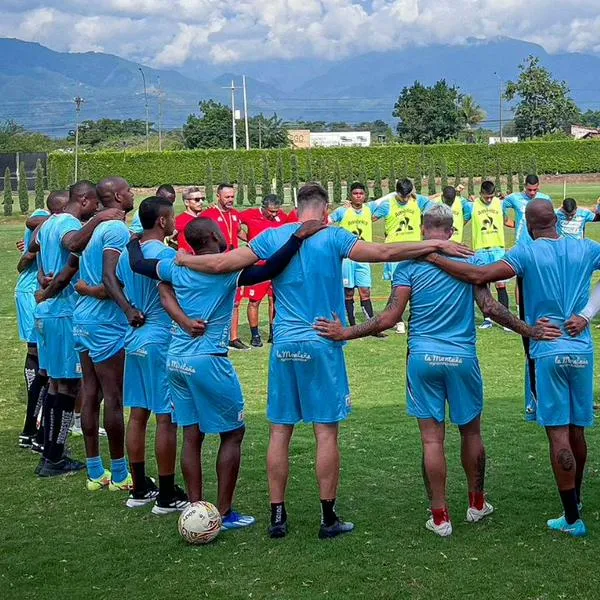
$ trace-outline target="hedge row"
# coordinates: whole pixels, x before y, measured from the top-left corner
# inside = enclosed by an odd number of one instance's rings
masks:
[[[115,175],[123,176],[135,187],[153,187],[166,182],[174,184],[202,184],[206,182],[209,169],[216,175],[226,171],[231,174],[233,182],[237,181],[238,174],[254,172],[259,179],[266,158],[275,172],[275,164],[283,165],[278,170],[283,173],[287,183],[296,180],[305,181],[326,176],[331,180],[338,163],[343,175],[360,173],[375,181],[379,169],[385,178],[391,173],[413,177],[425,175],[430,164],[443,165],[447,175],[454,176],[457,171],[464,176],[488,176],[499,170],[503,173],[534,170],[542,174],[592,173],[600,171],[600,141],[553,141],[549,142],[526,142],[493,146],[458,144],[422,146],[389,146],[366,148],[316,148],[308,150],[210,150],[155,152],[109,152],[81,153],[79,157],[79,177],[96,181]],[[51,153],[49,160],[50,180],[54,186],[64,187],[72,182],[74,155],[62,153]]]

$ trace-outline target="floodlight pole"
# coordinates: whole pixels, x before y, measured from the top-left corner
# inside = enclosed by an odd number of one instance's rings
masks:
[[[144,93],[145,105],[145,118],[146,140],[146,151],[149,152],[149,113],[147,92],[146,81],[144,72],[141,66],[139,70],[142,76],[143,82]]]
[[[78,179],[78,157],[79,135],[79,121],[80,115],[81,105],[84,101],[83,97],[78,96],[74,98],[76,117],[75,140],[74,180],[76,183]]]

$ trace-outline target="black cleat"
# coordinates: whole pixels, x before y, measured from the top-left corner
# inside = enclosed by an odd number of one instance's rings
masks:
[[[322,523],[319,530],[318,538],[323,539],[327,539],[336,537],[343,534],[352,532],[354,529],[354,524],[350,522],[345,522],[338,517],[332,525],[326,526]]]
[[[34,470],[34,474],[38,476],[45,462],[45,460],[43,456],[40,456],[40,457],[39,461]]]
[[[35,436],[31,436],[22,434],[20,436],[19,434],[19,439],[18,444],[20,448],[29,449],[31,449],[34,441],[35,440]]]
[[[40,469],[38,476],[41,477],[49,477],[73,474],[86,469],[86,465],[79,461],[74,460],[68,457],[63,457],[59,462],[53,462],[46,459]]]
[[[273,539],[277,539],[282,538],[286,536],[288,532],[288,526],[287,521],[285,521],[274,525],[270,525],[268,531],[269,537]]]
[[[263,343],[261,337],[259,336],[261,335],[252,337],[250,344],[252,347],[257,348],[263,347]]]
[[[187,494],[185,492],[179,485],[174,485],[174,492],[173,496],[165,501],[159,495],[151,512],[156,515],[160,516],[174,513],[181,512],[190,505]]]
[[[249,346],[246,345],[241,339],[237,338],[238,339],[230,340],[229,345],[228,345],[230,349],[239,350],[246,351],[244,350],[249,350]]]
[[[138,508],[154,502],[158,497],[159,491],[153,479],[147,476],[146,475],[145,489],[140,492],[135,492],[131,491],[125,505],[129,508]]]
[[[41,454],[44,452],[44,445],[34,439],[30,448],[32,451]]]

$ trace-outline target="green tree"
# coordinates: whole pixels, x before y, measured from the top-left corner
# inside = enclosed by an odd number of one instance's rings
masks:
[[[369,181],[365,164],[364,162],[361,162],[360,166],[360,170],[359,181],[365,186],[366,190],[366,197],[369,198]]]
[[[197,116],[193,114],[189,115],[187,120],[183,127],[183,133],[185,144],[187,148],[232,148],[232,114],[230,108],[220,103],[213,100],[208,100],[199,102],[201,116]]]
[[[13,210],[12,180],[11,182],[10,170],[7,166],[4,172],[4,216],[9,218],[12,214]]]
[[[236,204],[239,206],[244,206],[245,202],[245,176],[244,163],[240,161],[238,176],[237,184],[238,188],[236,198]]]
[[[265,117],[262,113],[249,119],[249,133],[250,143],[253,148],[285,148],[290,145],[287,128],[282,120],[275,113],[270,117]]]
[[[495,180],[494,180],[497,192],[500,193],[502,192],[502,178],[501,180],[502,172],[501,165],[499,157],[496,157],[496,165]]]
[[[379,163],[377,163],[376,168],[374,183],[373,192],[374,198],[378,199],[383,196],[382,177],[381,168]]]
[[[231,179],[229,167],[229,163],[227,159],[228,158],[224,158],[221,163],[221,167],[220,176],[221,180],[220,183],[231,183]]]
[[[402,166],[397,178],[397,179],[401,180],[407,178],[409,174],[408,160],[405,156],[402,162]],[[395,191],[395,187],[394,185],[394,189]]]
[[[388,179],[388,193],[391,193],[395,189],[395,185],[397,180],[396,168],[395,161],[391,158]]]
[[[248,183],[247,192],[248,204],[252,206],[256,205],[257,197],[256,180],[254,167],[250,165],[248,176]]]
[[[318,164],[318,179],[322,186],[327,190],[329,181],[329,173],[328,166],[324,158],[322,156]]]
[[[448,166],[445,158],[443,156],[440,161],[440,173],[441,187],[442,189],[448,186]]]
[[[333,182],[333,202],[336,204],[342,204],[342,190],[341,171],[341,167],[339,161],[340,160],[336,160],[334,165]]]
[[[428,195],[432,195],[436,194],[437,190],[436,181],[436,171],[434,159],[430,158],[428,165]]]
[[[52,168],[49,164],[49,176],[48,189],[51,191],[56,191],[60,189],[60,184],[59,179],[58,172],[57,168]]]
[[[462,184],[462,178],[461,165],[460,161],[457,161],[455,177],[454,186],[455,188]]]
[[[79,143],[84,146],[88,146],[94,148],[112,140],[121,141],[128,138],[143,138],[145,144],[145,137],[146,129],[145,120],[139,119],[130,119],[122,120],[105,118],[97,120],[86,120],[80,123],[79,128]],[[75,138],[75,131],[68,134],[67,140],[74,142]],[[153,123],[149,123],[149,130],[154,133]]]
[[[350,192],[350,187],[355,181],[354,168],[351,162],[347,163],[345,172],[346,172],[345,178],[346,184],[346,196],[349,196]]]
[[[279,151],[277,158],[277,170],[276,187],[276,191],[277,195],[281,200],[283,202],[285,198],[284,187],[285,174],[282,154]]]
[[[290,160],[291,180],[291,194],[293,199],[294,189],[296,192],[299,188],[300,175],[299,174],[299,163],[298,159],[297,154],[293,153]]]
[[[420,194],[422,191],[422,186],[425,170],[424,163],[420,160],[417,166],[416,174],[413,181],[415,191]]]
[[[469,196],[470,197],[475,195],[474,178],[473,173],[473,169],[472,164],[469,170],[467,188],[467,192]]]
[[[534,156],[532,156],[531,161],[531,165],[529,173],[530,174],[538,175],[537,160],[535,156]]]
[[[265,153],[262,160],[262,174],[261,193],[261,197],[264,199],[266,195],[272,193],[272,181],[270,171],[270,167],[268,157]]]
[[[18,168],[19,177],[18,184],[18,195],[20,210],[22,214],[27,214],[29,211],[29,197],[27,181],[27,175],[25,169],[25,163],[20,160]]]
[[[306,182],[310,182],[314,181],[314,169],[312,157],[309,152],[307,159],[307,163]]]
[[[573,123],[580,113],[570,95],[570,89],[566,82],[553,79],[549,70],[540,65],[540,58],[530,55],[519,67],[520,73],[516,82],[509,81],[506,86],[504,97],[509,101],[517,100],[514,112],[514,118],[515,128],[519,137],[526,138],[532,138],[556,132]]]
[[[513,176],[513,172],[512,159],[509,157],[507,161],[507,180],[506,193],[509,195],[513,193],[514,191]]]
[[[213,172],[211,161],[209,160],[207,163],[205,189],[206,201],[211,204],[214,201]]]
[[[38,159],[36,163],[35,193],[35,209],[43,209],[45,204],[44,183],[44,170],[42,165],[41,160]]]
[[[474,142],[473,130],[478,128],[483,121],[487,118],[487,114],[475,100],[472,95],[465,95],[460,99],[459,110],[464,123],[469,141]]]
[[[518,188],[521,193],[524,189],[524,171],[522,163],[520,163],[517,175],[518,183]]]
[[[440,80],[433,86],[427,87],[417,81],[410,87],[404,87],[394,107],[393,116],[401,120],[397,126],[397,133],[401,140],[410,143],[429,144],[446,141],[457,138],[464,126],[464,119],[457,106],[460,99],[460,95],[456,87],[448,85],[445,80]]]

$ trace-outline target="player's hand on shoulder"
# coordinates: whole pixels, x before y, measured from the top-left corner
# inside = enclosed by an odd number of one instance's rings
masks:
[[[439,244],[438,251],[448,256],[463,258],[467,258],[472,257],[474,253],[471,249],[464,245],[448,240],[439,240]]]
[[[184,250],[180,249],[179,249],[176,255],[175,262],[176,265],[181,266],[186,266],[187,264],[187,258],[191,255]]]
[[[321,221],[317,220],[311,220],[303,223],[301,227],[293,234],[301,240],[304,240],[318,232],[327,227],[327,225]]]
[[[115,208],[109,208],[103,210],[97,214],[97,218],[102,222],[113,220],[125,220],[125,212],[119,209]]]
[[[319,336],[334,341],[345,341],[345,328],[338,316],[334,312],[334,319],[330,320],[323,318],[317,318],[313,327],[317,332]]]
[[[588,327],[589,323],[585,318],[578,315],[573,315],[570,319],[565,322],[565,328],[571,337],[576,337],[578,336]]]
[[[540,318],[534,327],[534,339],[540,341],[553,341],[561,337],[562,337],[562,332],[559,327],[551,323],[548,318]]]

